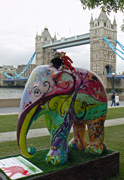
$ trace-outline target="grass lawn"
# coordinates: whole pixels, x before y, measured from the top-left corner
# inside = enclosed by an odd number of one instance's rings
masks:
[[[123,180],[124,178],[124,140],[124,125],[117,125],[119,126],[105,127],[105,143],[107,147],[107,148],[115,150],[120,152],[120,170],[119,174],[112,176],[114,177],[106,178],[106,180]],[[12,141],[10,142],[6,142],[0,143],[0,155],[1,159],[3,157],[9,156],[14,154],[18,154],[20,153],[18,148],[17,145],[16,141]],[[45,148],[49,148],[50,146],[50,137],[48,136],[44,137],[28,139],[27,141],[27,144],[33,144],[37,149],[38,150]],[[40,162],[43,162],[39,160],[37,161],[39,167],[40,165],[39,161]],[[70,134],[69,137],[70,140],[72,138],[72,134]],[[86,131],[86,138],[88,141],[88,136]],[[47,150],[43,156],[45,157]],[[44,164],[44,166],[47,166],[47,164]],[[32,157],[32,162],[34,161]],[[43,166],[42,169],[44,172]],[[44,161],[43,163],[45,163]],[[42,158],[42,155],[41,156]]]
[[[0,132],[16,131],[17,127],[18,115],[0,115]],[[108,109],[107,118],[106,118],[107,120],[119,118],[123,118],[124,116],[124,107],[116,108],[116,107],[114,108],[110,108]],[[38,121],[34,121],[31,127],[31,129],[39,128],[43,128],[46,127],[45,120],[44,122],[44,118],[42,115],[41,117],[36,120]]]
[[[17,114],[15,115],[0,115],[0,132],[6,132],[15,131],[17,130],[17,126],[18,116]],[[32,124],[31,129],[42,128],[46,127],[46,124],[43,116],[41,116],[41,117],[36,120],[38,121],[34,121]]]
[[[116,108],[108,108],[107,117],[106,118],[107,120],[112,119],[120,118],[124,118],[124,107],[118,107],[120,108],[116,107],[118,108],[114,107]]]

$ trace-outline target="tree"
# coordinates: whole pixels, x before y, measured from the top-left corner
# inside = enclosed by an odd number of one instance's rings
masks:
[[[88,7],[89,11],[91,9],[95,9],[96,7],[100,7],[100,9],[107,12],[108,14],[112,11],[117,13],[118,9],[119,10],[122,12],[124,12],[124,0],[80,0],[82,4],[83,8],[83,9],[87,9]],[[121,27],[121,29],[124,33],[124,21],[123,19],[123,23]]]
[[[124,18],[123,20],[123,24],[121,25],[121,29],[124,33]]]
[[[100,9],[107,12],[108,13],[110,13],[112,11],[116,12],[116,14],[119,9],[122,13],[124,9],[124,0],[80,0],[82,4],[83,8],[84,9],[88,8],[89,9],[93,9],[97,7],[100,7]]]

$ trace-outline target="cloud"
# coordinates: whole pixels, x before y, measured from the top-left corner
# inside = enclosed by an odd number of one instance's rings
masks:
[[[3,49],[0,54],[0,63],[1,67],[3,65],[14,65],[12,66],[17,67],[19,65],[23,64],[27,64],[30,59],[31,58],[33,54],[32,55],[32,50],[25,51],[21,50],[16,50],[15,52],[15,49],[10,49],[10,48],[8,49]],[[36,63],[35,60],[35,58],[32,63]],[[6,60],[7,58],[7,62]]]
[[[82,46],[73,47],[65,49],[59,50],[62,51],[66,51],[67,56],[69,56],[73,61],[73,66],[77,67],[81,67],[85,68],[90,69],[90,45],[80,45]]]
[[[49,1],[51,0],[10,0],[1,1],[0,8],[0,65],[12,65],[16,66],[22,64],[27,64],[33,54],[35,50],[35,41],[36,31],[40,35],[45,26],[47,26],[52,37],[53,38],[55,31],[58,39],[64,36],[65,37],[71,37],[77,35],[84,34],[89,32],[89,24],[91,16],[91,12],[93,15],[93,19],[98,18],[100,11],[97,9],[91,11],[87,10],[83,11],[80,1],[74,0],[65,0],[61,1],[55,0]],[[79,67],[84,67],[90,69],[90,45],[83,45],[81,46],[68,48],[63,50],[67,52],[67,55],[74,61],[73,65]],[[114,15],[116,15],[118,27],[118,39],[123,45],[124,39],[124,33],[120,32],[120,27],[123,22],[123,15],[119,11],[117,14],[111,13],[109,17],[113,23]],[[117,59],[117,71],[122,72],[124,67],[123,60]]]

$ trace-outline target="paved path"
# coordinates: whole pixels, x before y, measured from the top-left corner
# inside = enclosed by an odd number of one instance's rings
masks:
[[[49,133],[47,129],[48,128],[41,128],[37,129],[33,129],[29,130],[27,138],[38,137],[45,136],[49,135]],[[8,132],[0,133],[0,142],[8,141],[12,141],[17,140],[16,133],[16,131],[12,132]],[[107,120],[105,122],[105,127],[111,126],[124,124],[124,118],[117,118],[119,119]],[[72,133],[72,128],[71,131]]]

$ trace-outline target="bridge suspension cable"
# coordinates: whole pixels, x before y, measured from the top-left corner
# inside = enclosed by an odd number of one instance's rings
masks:
[[[112,43],[109,42],[106,38],[103,36],[104,41],[107,43],[108,46],[123,60],[124,60],[124,58],[117,51],[119,51],[120,53],[124,54],[123,50],[124,51],[124,46],[116,40],[116,41],[122,49],[123,51],[120,50],[114,46]],[[116,50],[118,50],[116,51]]]
[[[124,47],[121,43],[116,40],[116,41],[118,44],[122,49],[124,52]]]
[[[20,77],[20,78],[24,79],[22,78],[27,78],[31,75],[29,75],[25,77],[21,76]],[[19,75],[15,72],[14,73],[15,75]]]
[[[12,76],[10,75],[5,72],[2,73],[8,78],[11,79],[24,78],[26,78],[22,76],[27,70],[32,62],[34,58],[36,53],[34,51],[34,53],[31,58],[27,64],[18,75],[16,72],[14,72],[15,76]],[[28,75],[27,78],[29,77]]]

